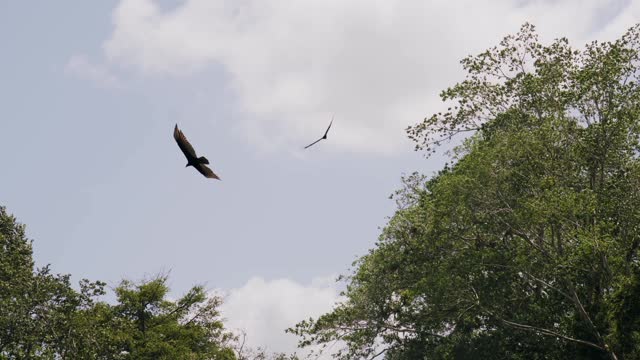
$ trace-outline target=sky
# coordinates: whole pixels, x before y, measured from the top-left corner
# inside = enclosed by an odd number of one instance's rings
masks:
[[[0,109],[0,203],[27,225],[38,267],[49,263],[54,271],[117,285],[122,278],[137,280],[168,272],[172,296],[178,297],[196,283],[224,296],[223,314],[229,327],[245,329],[250,346],[264,346],[273,351],[295,351],[296,338],[282,331],[299,321],[331,310],[343,285],[333,282],[338,274],[349,274],[352,262],[372,248],[395,205],[388,195],[401,186],[401,174],[416,171],[429,175],[441,168],[447,157],[441,154],[426,159],[407,138],[404,129],[441,109],[438,92],[465,78],[458,60],[496,45],[505,35],[515,33],[526,20],[535,25],[543,43],[564,36],[577,48],[592,40],[614,40],[640,19],[640,0],[348,0],[128,0],[92,2],[73,0],[58,2],[0,1],[0,96],[3,100]],[[199,154],[207,157],[221,181],[206,179],[189,167],[171,135],[177,123]],[[335,119],[327,139],[306,150],[302,148],[322,135],[332,115]]]

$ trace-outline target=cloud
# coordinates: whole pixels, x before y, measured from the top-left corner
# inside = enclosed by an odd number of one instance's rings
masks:
[[[247,346],[254,347],[266,347],[269,352],[305,353],[296,347],[298,338],[291,334],[286,334],[284,330],[309,317],[316,317],[330,311],[335,303],[339,300],[339,292],[334,281],[335,277],[330,277],[314,279],[308,286],[286,279],[280,279],[268,281],[260,277],[253,277],[244,286],[222,292],[225,300],[221,309],[227,328],[237,331],[242,330],[246,331],[247,337]]]
[[[91,81],[100,86],[106,88],[112,88],[119,87],[120,83],[116,77],[112,74],[106,66],[93,63],[83,54],[77,54],[70,57],[65,67],[65,73],[70,74],[79,78]]]
[[[332,113],[336,113],[335,131],[330,135],[333,148],[349,151],[389,153],[410,148],[403,129],[439,109],[438,92],[462,78],[462,72],[458,62],[464,56],[481,51],[497,43],[504,35],[516,32],[524,21],[534,22],[545,41],[562,36],[578,41],[575,45],[598,36],[602,28],[615,38],[640,18],[636,3],[618,0],[461,0],[457,1],[387,0],[304,0],[296,1],[262,0],[185,0],[181,5],[165,11],[152,0],[121,0],[113,14],[114,31],[104,44],[105,55],[113,63],[131,67],[144,73],[178,77],[200,71],[208,66],[219,65],[230,75],[228,86],[236,92],[245,120],[242,125],[249,139],[259,146],[297,146],[320,133]]]
[[[611,21],[602,24],[603,26],[597,32],[593,38],[594,39],[610,41],[614,40],[624,33],[628,28],[637,23],[640,22],[640,2],[629,0],[621,0],[613,3],[618,3],[616,7],[619,11],[616,12],[615,15],[611,15],[610,11],[604,13]]]

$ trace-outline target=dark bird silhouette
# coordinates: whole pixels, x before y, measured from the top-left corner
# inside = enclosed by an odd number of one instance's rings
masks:
[[[210,168],[205,165],[210,163],[204,156],[200,157],[197,157],[195,150],[189,142],[184,135],[181,130],[179,130],[176,123],[173,136],[178,145],[186,157],[188,161],[185,167],[192,166],[207,178],[217,179],[220,180],[220,179]]]
[[[333,115],[330,123],[324,134],[321,138],[306,146],[304,149],[306,149],[319,142],[319,141],[327,139],[327,135],[332,124],[333,120]]]

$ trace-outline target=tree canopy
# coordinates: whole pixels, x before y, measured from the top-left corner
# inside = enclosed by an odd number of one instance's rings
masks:
[[[145,360],[172,359],[232,360],[237,358],[234,344],[235,336],[224,329],[218,310],[222,298],[207,295],[202,286],[195,286],[177,301],[168,300],[167,278],[163,276],[139,283],[124,280],[116,289],[117,301],[114,305],[98,300],[105,292],[105,283],[80,280],[78,292],[71,286],[70,275],[52,275],[49,267],[35,268],[32,256],[32,243],[25,237],[25,227],[0,206],[0,359],[66,359]]]
[[[347,277],[346,301],[318,318],[302,321],[289,331],[300,336],[300,345],[344,343],[335,356],[340,359],[384,357],[388,359],[468,359],[491,358],[514,359],[635,359],[640,357],[640,264],[638,256],[640,220],[640,166],[639,155],[640,97],[639,87],[640,24],[613,42],[592,42],[580,50],[572,48],[566,38],[557,39],[547,46],[540,43],[533,26],[525,23],[516,35],[507,36],[495,47],[460,62],[468,74],[465,80],[441,92],[441,98],[452,105],[448,111],[431,116],[406,130],[418,149],[432,155],[441,143],[467,131],[470,135],[455,149],[451,164],[429,179],[418,173],[404,178],[405,187],[395,194],[399,207],[383,231],[375,248],[356,262],[354,272]]]

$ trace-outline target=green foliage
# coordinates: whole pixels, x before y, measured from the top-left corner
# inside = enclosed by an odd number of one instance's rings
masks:
[[[120,352],[125,354],[124,359],[235,359],[235,355],[228,344],[234,337],[225,331],[217,310],[221,303],[221,299],[217,297],[208,297],[202,286],[193,287],[186,295],[176,301],[170,301],[166,299],[167,292],[166,277],[161,277],[137,285],[125,280],[116,290],[118,304],[112,308],[111,321],[114,327],[113,337]]]
[[[93,297],[102,293],[103,282],[92,283],[83,279],[80,294],[71,288],[68,275],[52,275],[48,267],[35,269],[32,257],[32,244],[25,236],[24,225],[18,224],[14,217],[6,213],[5,207],[0,207],[0,359],[29,359],[33,358],[52,359],[59,355],[65,358],[77,330],[75,314],[91,306]]]
[[[232,360],[237,358],[231,344],[235,337],[224,329],[218,311],[221,301],[220,297],[209,297],[202,286],[195,286],[185,295],[176,301],[166,299],[169,290],[166,285],[166,277],[160,277],[140,284],[124,281],[115,290],[118,302],[113,306],[96,299],[105,294],[104,283],[81,280],[78,292],[71,287],[69,275],[52,275],[48,267],[35,269],[32,257],[32,244],[25,236],[24,227],[8,214],[4,207],[0,207],[0,359],[96,359],[115,360],[172,359]]]
[[[558,39],[547,47],[538,42],[533,26],[525,24],[517,35],[507,37],[496,47],[461,61],[468,74],[467,79],[442,93],[443,100],[457,102],[448,112],[436,114],[408,129],[409,136],[417,142],[417,148],[432,153],[442,141],[467,131],[476,132],[455,149],[455,163],[427,181],[417,173],[405,179],[405,188],[395,194],[399,209],[386,226],[376,247],[356,262],[356,270],[348,279],[346,301],[318,319],[304,320],[288,331],[301,336],[300,346],[343,341],[345,345],[335,356],[341,359],[372,358],[385,353],[386,359],[471,359],[492,358],[515,359],[632,359],[640,357],[640,314],[638,305],[640,264],[638,256],[640,220],[640,165],[638,149],[640,97],[639,82],[640,25],[632,28],[616,43],[591,43],[582,51],[573,50],[566,39]]]

